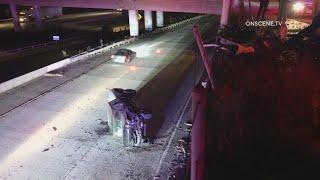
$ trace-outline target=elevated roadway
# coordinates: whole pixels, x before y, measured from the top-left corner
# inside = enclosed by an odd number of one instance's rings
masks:
[[[203,13],[210,14],[220,14],[222,6],[222,0],[174,0],[176,1],[168,0],[107,0],[109,1],[103,0],[62,0],[64,1],[58,0],[41,0],[37,1],[31,0],[0,0],[0,3],[9,4],[11,3],[21,5],[32,6],[36,4],[40,6],[66,7],[88,8],[109,9],[115,9],[138,10],[160,11],[175,12]]]
[[[106,53],[52,73],[37,79],[27,84],[0,95],[0,144],[0,179],[149,179],[160,174],[163,165],[170,165],[170,162],[161,161],[171,130],[179,112],[189,96],[189,91],[193,85],[192,81],[176,96],[177,90],[193,63],[194,57],[190,48],[194,42],[192,31],[193,23],[178,28],[174,31],[168,32],[156,37],[138,41],[125,47],[137,51],[137,58],[129,64],[118,64],[108,61],[111,53]],[[153,110],[154,117],[151,128],[155,143],[141,148],[128,149],[124,148],[120,137],[108,135],[105,124],[107,120],[106,97],[106,88],[129,88],[138,90],[137,102]],[[206,17],[194,23],[198,23],[207,30],[212,30],[212,23],[218,19],[210,17]],[[171,105],[167,108],[172,97],[176,97]],[[167,175],[161,174],[162,178]]]

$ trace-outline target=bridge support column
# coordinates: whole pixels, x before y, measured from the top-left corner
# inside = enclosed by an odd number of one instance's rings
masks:
[[[220,28],[223,29],[228,23],[229,14],[230,4],[230,0],[223,0],[222,11],[220,19]]]
[[[152,11],[146,11],[145,9],[144,14],[145,26],[145,30],[148,31],[152,31],[153,29],[153,22],[152,15]]]
[[[15,31],[18,32],[22,29],[21,28],[19,21],[19,17],[18,13],[17,6],[16,4],[10,3],[10,6],[9,4],[11,15],[13,20],[14,28]]]
[[[130,32],[130,36],[138,36],[139,34],[139,28],[138,15],[138,11],[136,10],[130,10],[128,11],[129,17],[129,24]]]
[[[33,12],[35,16],[35,19],[37,28],[40,28],[41,24],[41,15],[40,6],[38,5],[33,5]]]
[[[157,23],[157,27],[163,27],[164,25],[163,11],[157,11],[156,14]]]

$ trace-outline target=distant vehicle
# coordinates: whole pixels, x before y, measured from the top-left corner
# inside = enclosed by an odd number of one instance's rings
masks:
[[[40,9],[40,13],[41,19],[49,19],[56,18],[62,15],[62,8],[52,7],[41,7]],[[19,12],[19,22],[25,22],[34,21],[36,18],[35,13],[36,15],[34,8],[31,8],[27,10],[23,10]]]
[[[29,15],[26,11],[23,11],[19,12],[19,22],[24,23],[25,22],[29,22],[32,18],[30,13]]]
[[[136,52],[133,51],[129,49],[119,49],[118,51],[111,56],[111,60],[114,62],[119,63],[128,63],[132,61],[136,56]]]

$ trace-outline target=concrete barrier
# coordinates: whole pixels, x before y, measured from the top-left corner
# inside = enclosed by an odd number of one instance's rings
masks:
[[[138,37],[133,37],[135,38],[130,38],[107,46],[102,48],[94,49],[90,50],[90,52],[85,52],[71,57],[52,64],[26,74],[7,81],[0,84],[0,93],[2,93],[18,86],[28,82],[32,80],[42,76],[47,73],[58,69],[66,66],[72,63],[92,57],[102,53],[105,52],[109,51],[113,49],[130,43],[135,41],[139,39]],[[192,18],[191,18],[162,28],[157,29],[154,31],[145,35],[144,37],[147,37],[153,35],[172,29],[176,27],[200,18],[203,16],[197,16]]]
[[[89,57],[94,56],[103,52],[111,50],[113,47],[117,47],[131,42],[133,41],[133,38],[130,39],[115,43],[115,44],[107,46],[103,48],[91,51],[91,52],[86,53],[77,55],[60,61],[49,65],[39,69],[23,75],[7,81],[0,84],[0,93],[2,93],[18,86],[28,82],[41,76],[42,76],[47,73],[58,69],[66,66],[72,63],[89,58]]]

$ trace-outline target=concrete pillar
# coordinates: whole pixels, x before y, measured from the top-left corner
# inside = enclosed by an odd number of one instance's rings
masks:
[[[11,5],[9,5],[12,18],[13,19],[14,29],[16,32],[19,32],[21,28],[19,21],[19,14],[17,9],[17,5],[12,3],[9,4]]]
[[[153,29],[153,22],[152,15],[152,11],[146,11],[145,9],[144,14],[145,26],[145,30],[148,31],[152,31]]]
[[[129,24],[130,32],[130,36],[138,36],[139,34],[139,28],[138,15],[138,11],[136,10],[130,10],[128,11],[129,17]]]
[[[38,5],[33,5],[33,11],[34,15],[37,28],[40,28],[41,24],[41,18],[42,20],[41,16],[42,17],[40,9],[40,6]]]
[[[163,27],[164,25],[163,11],[157,11],[156,14],[157,23],[157,27]]]
[[[222,11],[220,19],[220,28],[224,28],[224,25],[225,27],[228,23],[229,12],[230,6],[230,0],[223,0]]]

